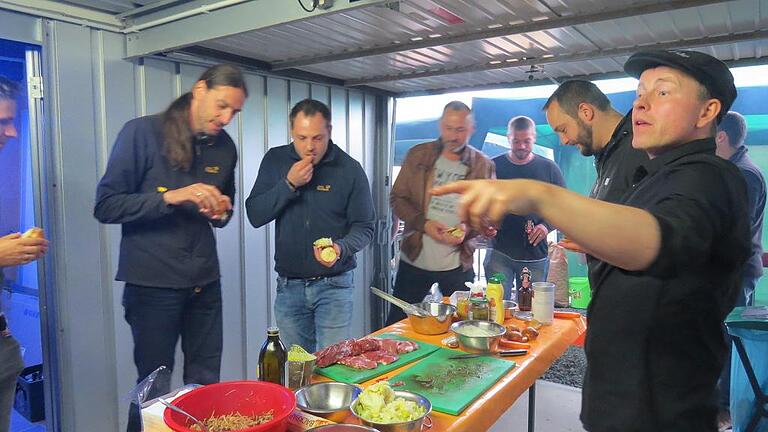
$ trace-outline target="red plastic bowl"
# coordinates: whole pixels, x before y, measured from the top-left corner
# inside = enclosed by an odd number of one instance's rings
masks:
[[[208,385],[191,391],[176,399],[172,403],[200,420],[208,418],[215,414],[222,415],[238,412],[243,415],[260,415],[272,409],[274,417],[270,422],[240,430],[244,432],[285,432],[287,427],[287,419],[296,406],[295,394],[287,388],[273,383],[259,381],[232,381]],[[193,422],[183,415],[166,407],[164,414],[164,421],[168,427],[177,432],[194,432],[191,428]]]

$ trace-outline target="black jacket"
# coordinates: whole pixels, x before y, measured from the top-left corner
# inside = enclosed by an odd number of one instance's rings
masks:
[[[355,253],[366,247],[373,238],[375,216],[368,179],[360,164],[330,141],[328,149],[322,160],[314,169],[311,181],[293,192],[285,180],[292,165],[300,160],[292,144],[270,149],[264,157],[255,183],[246,203],[247,215],[252,225],[257,228],[276,219],[275,256],[275,269],[279,275],[291,278],[307,278],[333,275],[356,268]],[[340,246],[341,256],[332,268],[324,267],[314,259],[313,241],[327,236]]]
[[[234,169],[237,163],[237,153],[235,145],[227,133],[223,131],[215,138],[207,142],[196,140],[194,162],[189,172],[172,169],[162,152],[163,139],[161,115],[151,115],[127,122],[116,139],[106,171],[97,188],[94,215],[101,223],[122,223],[122,236],[118,269],[116,279],[138,285],[173,288],[187,288],[213,282],[220,277],[216,245],[211,225],[224,226],[227,222],[212,221],[201,215],[196,205],[169,206],[163,200],[162,192],[179,188],[200,182],[215,186],[234,202]]]
[[[711,138],[691,142],[670,150],[641,165],[636,171],[634,186],[625,196],[622,204],[646,210],[658,221],[661,233],[661,248],[654,262],[644,271],[628,271],[606,264],[594,276],[593,296],[589,306],[589,328],[586,339],[587,370],[584,381],[581,418],[587,430],[598,432],[649,432],[663,431],[686,432],[715,432],[717,409],[713,393],[726,356],[726,345],[722,329],[723,320],[733,307],[741,284],[741,270],[750,252],[750,240],[745,182],[734,165],[714,155],[715,142]]]

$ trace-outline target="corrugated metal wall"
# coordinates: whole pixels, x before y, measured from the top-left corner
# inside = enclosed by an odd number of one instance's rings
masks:
[[[122,125],[131,118],[163,110],[174,98],[190,88],[203,69],[199,66],[154,59],[124,62],[124,36],[54,21],[42,21],[46,116],[47,148],[53,171],[48,187],[52,199],[51,214],[52,258],[55,271],[56,308],[58,315],[58,346],[61,371],[62,429],[66,431],[124,430],[127,406],[126,396],[137,378],[132,359],[132,342],[121,304],[122,284],[113,281],[120,237],[119,226],[101,226],[92,216],[95,187],[104,170],[112,143]],[[254,378],[259,348],[272,317],[271,307],[275,292],[273,227],[252,228],[242,213],[244,200],[253,184],[262,158],[267,149],[290,142],[287,117],[291,105],[303,98],[312,97],[330,104],[333,117],[333,140],[361,163],[370,177],[374,171],[377,110],[381,104],[374,95],[346,89],[251,74],[247,76],[250,95],[241,114],[227,128],[239,149],[236,210],[230,225],[217,232],[223,279],[225,336],[222,380]],[[370,310],[367,287],[373,275],[373,255],[371,247],[358,257],[356,309],[354,313],[353,334],[359,336],[369,332]],[[0,22],[18,22],[19,15],[0,11]],[[24,16],[30,25],[40,26],[40,20]],[[0,24],[0,38],[11,37]]]

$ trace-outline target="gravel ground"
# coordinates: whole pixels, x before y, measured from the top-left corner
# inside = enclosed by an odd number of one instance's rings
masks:
[[[558,359],[557,359],[540,379],[579,388],[582,388],[582,382],[586,367],[586,360],[583,347],[573,346],[569,346],[566,352]],[[586,316],[586,310],[582,309],[563,308],[557,310],[578,312]]]

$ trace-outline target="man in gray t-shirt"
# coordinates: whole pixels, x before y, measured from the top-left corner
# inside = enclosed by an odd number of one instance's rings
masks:
[[[422,269],[432,271],[450,271],[460,266],[459,250],[454,245],[436,240],[428,235],[423,238],[423,250],[416,260],[411,261],[404,255],[400,258],[410,264]],[[446,196],[432,196],[429,201],[427,212],[427,219],[441,224],[445,227],[459,227],[461,223],[456,211],[458,195],[453,194]],[[435,164],[432,186],[437,187],[456,181],[465,179],[468,167],[457,160],[451,160],[440,155]]]

